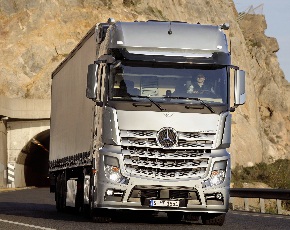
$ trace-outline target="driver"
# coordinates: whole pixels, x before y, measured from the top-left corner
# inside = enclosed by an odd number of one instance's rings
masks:
[[[207,84],[205,84],[206,78],[203,74],[198,74],[198,75],[195,80],[193,76],[192,81],[189,81],[187,84],[187,93],[191,93],[189,94],[196,93],[210,92],[214,93],[213,89]]]

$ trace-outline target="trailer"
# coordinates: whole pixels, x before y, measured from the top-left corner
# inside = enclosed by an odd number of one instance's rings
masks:
[[[245,103],[245,72],[238,67],[231,64],[231,56],[224,31],[229,28],[228,24],[214,26],[170,21],[121,22],[110,19],[105,23],[99,23],[93,27],[52,74],[51,120],[49,166],[50,178],[50,191],[55,193],[56,209],[62,212],[68,205],[90,215],[97,221],[102,222],[109,221],[116,211],[130,210],[134,213],[147,213],[166,212],[170,221],[191,220],[201,217],[203,224],[222,225],[229,207],[230,169],[230,154],[227,150],[231,141],[231,114],[236,107]],[[234,84],[234,104],[230,102],[230,84]]]

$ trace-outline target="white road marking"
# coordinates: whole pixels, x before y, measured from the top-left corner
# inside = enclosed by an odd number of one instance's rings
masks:
[[[42,227],[40,226],[31,225],[23,223],[16,222],[12,221],[4,220],[5,219],[0,219],[0,222],[3,222],[12,224],[24,226],[33,228],[37,229],[48,230],[57,230],[55,229]]]
[[[250,216],[258,217],[269,218],[284,219],[289,219],[290,221],[290,216],[286,215],[278,215],[272,214],[274,215],[262,213],[258,214],[260,213],[245,213],[233,212],[231,213],[235,215]]]

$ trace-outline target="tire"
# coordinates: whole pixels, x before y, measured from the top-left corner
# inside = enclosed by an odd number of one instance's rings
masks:
[[[65,210],[66,206],[66,183],[64,175],[60,175],[57,177],[56,188],[56,192],[55,196],[56,204],[56,208],[58,212],[63,212]]]
[[[203,224],[208,225],[217,225],[222,226],[224,223],[226,214],[224,213],[222,214],[209,214],[203,215],[201,216],[202,222]]]
[[[93,212],[94,208],[94,197],[93,192],[94,194],[93,188],[94,187],[90,186],[89,197],[89,205],[86,207],[88,207],[87,212],[89,217],[93,218],[94,214]]]
[[[58,175],[56,181],[56,189],[55,194],[56,208],[58,212],[61,212],[61,194],[60,196],[61,190],[61,179],[60,175]]]
[[[85,207],[84,202],[84,181],[83,176],[79,176],[77,183],[77,190],[75,200],[75,212],[78,213],[80,212],[83,216],[84,215],[84,211]]]
[[[55,196],[57,197],[55,198],[56,202],[56,208],[59,213],[61,211],[60,200],[60,196],[58,191],[57,190]]]
[[[167,215],[169,222],[174,223],[179,223],[182,219],[184,214],[182,213],[184,212],[167,212]]]

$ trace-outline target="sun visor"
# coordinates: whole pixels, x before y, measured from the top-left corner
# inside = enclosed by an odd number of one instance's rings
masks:
[[[113,25],[110,32],[110,41],[109,48],[113,50],[118,50],[126,56],[130,56],[134,55],[138,56],[167,57],[183,57],[186,59],[209,59],[213,60],[214,53],[221,53],[229,59],[228,47],[225,35],[219,26],[192,24],[176,22],[163,22],[149,21],[147,22],[136,22],[132,23],[124,22],[118,22]]]

